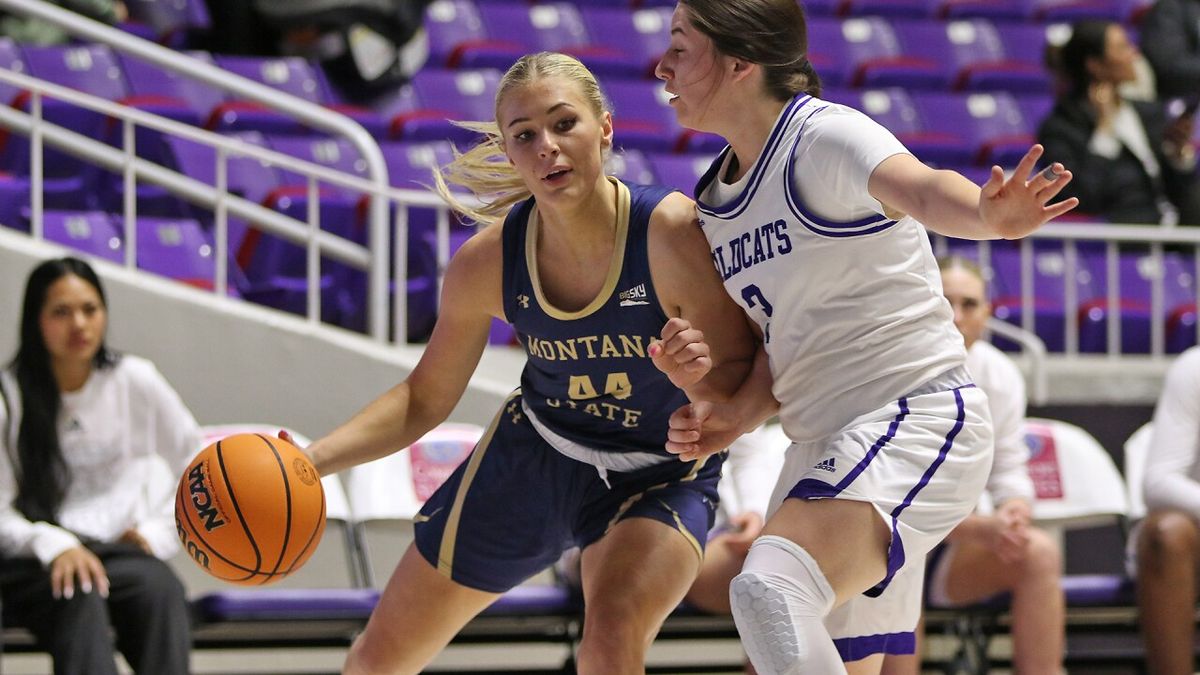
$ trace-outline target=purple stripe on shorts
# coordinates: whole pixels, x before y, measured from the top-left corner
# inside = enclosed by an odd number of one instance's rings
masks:
[[[898,400],[899,412],[893,420],[886,431],[872,446],[861,461],[835,486],[816,479],[804,479],[798,482],[787,495],[788,498],[810,499],[819,498],[830,498],[836,496],[848,486],[862,473],[884,445],[891,441],[895,436],[902,421],[909,413],[906,397]]]
[[[882,581],[864,594],[870,597],[877,597],[887,588],[896,573],[905,561],[903,542],[898,533],[898,522],[900,514],[910,505],[915,497],[929,482],[932,476],[944,461],[957,435],[962,429],[965,419],[965,408],[959,387],[953,390],[955,398],[957,414],[955,424],[948,433],[936,459],[925,472],[918,483],[906,496],[903,502],[892,511],[892,541],[889,551],[887,573]]]
[[[894,633],[838,639],[833,640],[843,661],[854,661],[876,654],[889,654],[898,655],[915,654],[915,632],[900,632]]]

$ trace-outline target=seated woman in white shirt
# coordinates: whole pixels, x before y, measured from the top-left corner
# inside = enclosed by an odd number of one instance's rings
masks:
[[[1196,605],[1200,572],[1200,461],[1200,356],[1200,348],[1194,347],[1180,355],[1170,368],[1154,414],[1151,442],[1146,455],[1143,489],[1148,515],[1134,528],[1138,598],[1148,673],[1153,675],[1195,672],[1194,645]]]
[[[1015,673],[1061,673],[1064,638],[1064,600],[1061,585],[1061,553],[1054,539],[1031,525],[1034,488],[1027,471],[1028,451],[1023,431],[1026,403],[1024,380],[1014,362],[981,338],[991,311],[981,273],[974,263],[958,256],[938,259],[944,294],[954,310],[954,323],[962,334],[968,351],[967,364],[977,386],[986,392],[994,429],[995,453],[986,491],[996,509],[990,514],[975,513],[967,517],[930,556],[927,574],[927,598],[940,607],[969,605],[1004,592],[1011,593],[1013,656]],[[916,674],[920,671],[918,656],[887,656],[884,671],[888,675]]]
[[[191,642],[187,602],[182,585],[164,561],[179,547],[173,520],[174,479],[197,449],[201,437],[196,420],[151,362],[129,355],[117,355],[106,346],[107,306],[100,280],[88,264],[74,257],[45,261],[31,272],[25,292],[18,353],[0,377],[0,586],[4,624],[26,627],[52,656],[56,675],[117,674],[112,633],[116,630],[116,647],[138,674],[171,675],[188,673]]]

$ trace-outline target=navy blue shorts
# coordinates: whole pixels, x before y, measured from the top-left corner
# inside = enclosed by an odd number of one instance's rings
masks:
[[[662,464],[629,472],[607,471],[607,486],[595,466],[563,456],[538,435],[520,408],[520,396],[511,397],[471,454],[425,504],[414,522],[417,550],[435,567],[457,583],[488,592],[505,592],[553,564],[571,546],[583,548],[601,538],[614,524],[630,517],[651,518],[677,529],[702,555],[708,530],[713,524],[718,497],[716,488],[724,455],[711,456],[702,466],[668,459]]]

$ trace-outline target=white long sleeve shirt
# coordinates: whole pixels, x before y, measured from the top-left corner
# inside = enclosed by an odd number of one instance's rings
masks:
[[[989,343],[978,339],[968,351],[967,366],[976,384],[987,396],[994,429],[995,449],[993,464],[986,486],[987,494],[996,506],[1012,498],[1021,498],[1031,502],[1035,494],[1033,484],[1028,472],[1029,449],[1024,439],[1024,424],[1027,402],[1024,378],[1015,364],[1002,352]]]
[[[114,367],[93,372],[81,390],[63,395],[58,424],[60,444],[70,478],[56,524],[29,521],[14,507],[17,490],[14,467],[22,404],[13,372],[0,373],[9,407],[0,406],[0,549],[7,556],[35,556],[47,567],[59,554],[80,544],[79,536],[107,542],[115,541],[127,530],[136,528],[158,558],[168,558],[179,548],[173,514],[173,499],[178,477],[199,448],[201,435],[198,424],[181,399],[150,361],[125,354]]]
[[[1149,509],[1179,509],[1200,519],[1200,462],[1196,461],[1200,453],[1200,348],[1194,347],[1180,355],[1168,370],[1164,386],[1155,410],[1151,443],[1147,453],[1143,486],[1145,503]]]

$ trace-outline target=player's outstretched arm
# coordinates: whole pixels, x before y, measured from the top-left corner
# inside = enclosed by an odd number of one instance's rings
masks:
[[[452,259],[445,278],[437,322],[430,339],[417,365],[407,379],[386,392],[329,435],[313,443],[306,451],[323,476],[384,456],[410,445],[435,426],[446,419],[462,395],[485,348],[493,316],[503,316],[501,293],[502,270],[500,230],[498,224],[469,239]]]
[[[696,219],[694,203],[680,193],[671,193],[659,204],[651,218],[649,248],[654,284],[664,311],[671,318],[661,331],[661,341],[652,346],[650,353],[655,365],[693,400],[723,401],[729,398],[745,378],[753,359],[755,342],[742,310],[728,295],[712,261],[709,245]]]
[[[1066,213],[1078,205],[1078,199],[1073,197],[1056,203],[1050,203],[1072,179],[1072,173],[1060,163],[1055,163],[1034,174],[1034,169],[1043,152],[1042,145],[1033,145],[1006,181],[1002,167],[993,166],[989,180],[980,188],[956,172],[931,169],[909,154],[897,154],[881,162],[869,178],[868,189],[870,194],[892,210],[911,215],[930,229],[943,235],[966,239],[1016,239],[1026,236],[1050,220]]]

